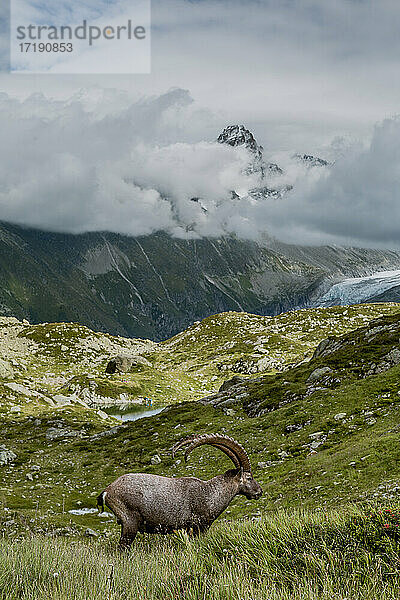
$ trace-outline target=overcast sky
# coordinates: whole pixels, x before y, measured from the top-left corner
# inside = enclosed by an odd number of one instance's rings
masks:
[[[176,234],[174,209],[160,197],[174,194],[180,218],[186,224],[197,221],[199,234],[218,235],[227,228],[243,236],[257,237],[261,227],[283,239],[297,242],[400,246],[400,237],[393,216],[400,217],[398,207],[400,125],[395,116],[400,110],[400,5],[398,0],[241,0],[154,0],[152,4],[152,74],[142,75],[0,75],[1,101],[0,124],[8,135],[1,151],[0,218],[41,227],[79,231],[109,227],[125,233],[148,233],[158,226]],[[215,208],[212,221],[186,201],[188,193],[218,200],[233,186],[245,188],[253,184],[241,177],[244,155],[210,144],[227,123],[244,123],[264,146],[267,159],[281,159],[296,183],[295,192],[279,203],[231,205]],[[332,169],[313,173],[294,172],[286,158],[295,152],[314,153],[337,161]],[[99,0],[68,1],[68,8],[80,11],[103,7]],[[7,44],[4,21],[0,46],[4,65]]]

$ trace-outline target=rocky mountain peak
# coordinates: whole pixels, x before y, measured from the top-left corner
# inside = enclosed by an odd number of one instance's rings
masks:
[[[225,143],[234,147],[243,145],[251,152],[261,157],[262,155],[263,147],[258,144],[253,135],[244,125],[229,125],[222,131],[217,140],[220,143]]]
[[[228,125],[217,138],[218,143],[228,144],[233,147],[244,146],[254,157],[246,171],[247,174],[256,173],[260,173],[261,177],[264,177],[266,168],[263,158],[263,147],[259,145],[251,132],[243,125]]]
[[[243,125],[228,125],[217,138],[217,142],[227,144],[233,147],[237,147],[244,146],[253,157],[244,171],[246,175],[256,174],[260,177],[259,186],[249,191],[249,195],[255,199],[260,200],[272,197],[276,199],[281,198],[285,193],[291,189],[291,186],[275,186],[265,185],[265,181],[270,178],[274,178],[283,174],[283,170],[275,163],[265,162],[263,156],[263,147],[258,144],[253,134]]]

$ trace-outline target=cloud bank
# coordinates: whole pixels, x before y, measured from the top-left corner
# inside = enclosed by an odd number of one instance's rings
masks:
[[[148,76],[39,76],[10,77],[0,73],[0,88],[24,97],[37,90],[64,99],[83,86],[111,86],[145,94],[160,94],[173,86],[190,89],[193,96],[204,105],[225,113],[225,122],[245,122],[249,128],[256,130],[260,142],[275,148],[298,152],[307,145],[310,152],[316,152],[317,148],[335,135],[349,131],[359,136],[369,134],[373,123],[398,111],[400,84],[398,66],[400,57],[399,14],[399,0],[282,0],[152,0],[152,74]],[[70,19],[82,19],[82,10],[90,20],[103,11],[111,12],[119,6],[132,10],[132,3],[127,0],[57,0],[58,11],[64,6]],[[8,44],[5,24],[0,39],[0,66],[6,62],[5,54]],[[1,2],[0,7],[0,33],[8,18],[2,12],[7,10],[8,2]],[[43,3],[26,0],[33,8],[40,6],[43,12]]]
[[[271,230],[278,237],[294,243],[351,245],[370,247],[400,248],[400,117],[393,117],[376,125],[370,141],[365,144],[352,144],[346,148],[336,144],[335,150],[339,150],[338,158],[330,168],[321,170],[312,177],[301,178],[297,182],[296,190],[291,194],[273,210],[269,206],[266,214],[262,213]]]
[[[22,103],[3,94],[0,98],[0,126],[6,143],[0,148],[0,219],[37,228],[76,233],[99,230],[107,230],[133,235],[148,234],[161,228],[175,235],[211,234],[216,235],[222,231],[220,225],[210,223],[200,205],[190,199],[202,197],[211,204],[225,201],[231,189],[246,189],[256,184],[256,178],[241,174],[249,161],[248,151],[206,141],[191,142],[181,141],[180,130],[186,126],[186,137],[191,129],[195,138],[198,125],[204,118],[204,112],[193,109],[190,96],[183,90],[174,90],[161,96],[126,105],[126,98],[117,92],[98,98],[79,96],[62,102],[51,101],[40,95],[32,96]],[[104,104],[114,105],[114,110],[104,113]]]
[[[335,161],[328,167],[306,168],[286,152],[277,156],[285,174],[261,184],[270,186],[293,185],[293,190],[281,198],[254,198],[247,191],[261,185],[258,174],[243,174],[252,157],[245,148],[235,148],[200,138],[205,124],[218,120],[208,111],[197,107],[186,90],[176,89],[165,94],[132,102],[128,95],[110,90],[89,94],[82,93],[62,101],[50,100],[41,95],[35,95],[22,102],[3,93],[0,97],[0,126],[6,141],[0,148],[0,220],[50,230],[76,233],[105,230],[136,236],[162,230],[179,237],[217,236],[231,234],[248,239],[257,239],[266,233],[284,241],[305,244],[330,244],[393,247],[400,247],[400,204],[398,200],[400,185],[400,118],[388,119],[377,125],[370,140],[363,144],[334,140],[329,149]]]

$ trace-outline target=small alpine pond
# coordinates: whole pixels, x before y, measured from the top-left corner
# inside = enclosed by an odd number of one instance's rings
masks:
[[[144,418],[153,416],[160,413],[165,407],[165,406],[152,407],[136,405],[136,404],[130,405],[116,405],[108,406],[103,409],[107,414],[116,418],[122,421],[135,421]]]

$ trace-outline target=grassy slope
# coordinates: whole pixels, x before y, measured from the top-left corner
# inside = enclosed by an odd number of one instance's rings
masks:
[[[39,325],[30,325],[0,317],[0,357],[8,361],[11,355],[20,366],[15,368],[15,381],[26,384],[29,388],[39,390],[50,396],[56,393],[70,394],[78,384],[82,390],[90,387],[91,381],[97,395],[116,398],[125,393],[131,398],[146,396],[153,398],[155,402],[168,403],[199,399],[219,388],[223,381],[238,373],[246,375],[253,373],[280,370],[289,364],[309,358],[319,341],[331,335],[339,335],[363,325],[381,315],[394,313],[400,309],[398,304],[378,304],[293,311],[272,318],[232,312],[211,316],[197,323],[168,341],[158,344],[148,341],[127,339],[94,332],[82,325],[67,323],[50,323]],[[116,354],[144,355],[152,367],[140,367],[134,372],[109,376],[104,373],[108,360]],[[5,338],[15,342],[4,345]]]
[[[128,557],[115,553],[115,539],[111,537],[108,542],[93,540],[86,544],[40,537],[19,539],[12,544],[0,540],[0,600],[65,600],[69,599],[148,600],[195,600],[206,598],[217,600],[332,600],[375,600],[378,596],[384,600],[398,600],[399,511],[393,508],[391,513],[380,514],[376,508],[368,511],[353,508],[346,511],[309,514],[295,511],[273,514],[254,523],[238,521],[234,526],[220,523],[199,539],[191,541],[186,534],[179,533],[169,537],[153,536],[139,537]]]
[[[70,527],[70,534],[78,533],[88,526],[107,533],[116,527],[106,518],[102,519],[95,515],[73,516],[67,510],[94,506],[95,497],[108,482],[126,471],[145,471],[168,475],[196,475],[206,479],[229,465],[224,456],[210,450],[197,451],[188,466],[171,458],[169,449],[177,439],[193,432],[224,431],[242,442],[248,450],[254,467],[254,475],[262,484],[266,493],[258,503],[238,497],[222,517],[257,516],[278,507],[308,506],[315,507],[335,505],[362,499],[376,493],[390,498],[399,476],[400,452],[398,444],[400,388],[399,384],[400,366],[395,366],[380,374],[365,376],[368,365],[378,360],[398,343],[400,314],[383,317],[384,323],[394,327],[394,334],[380,331],[372,342],[364,336],[368,328],[349,334],[344,345],[335,355],[314,359],[310,362],[246,385],[248,397],[237,399],[233,413],[198,403],[188,403],[172,406],[155,417],[124,425],[103,437],[92,437],[110,426],[93,412],[75,405],[51,410],[33,400],[25,403],[19,417],[4,404],[1,414],[3,443],[18,455],[14,464],[1,468],[3,479],[0,489],[0,517],[3,522],[15,521],[8,526],[10,532],[16,532],[21,525],[42,532],[55,527]],[[325,381],[325,389],[312,391],[306,381],[312,371],[326,363],[334,370],[332,385]],[[67,433],[56,441],[46,438],[47,430],[59,426]],[[322,444],[311,454],[312,433],[322,432]],[[161,464],[152,466],[150,460],[156,452],[162,458]],[[333,417],[340,412],[346,412],[346,418],[338,421]],[[301,426],[292,432],[290,425]],[[260,416],[249,417],[246,411]]]
[[[181,363],[183,370],[203,368],[204,379],[215,377],[217,360],[230,361],[243,354],[237,335],[238,330],[246,340],[254,335],[250,357],[254,361],[254,340],[265,336],[273,352],[291,362],[309,354],[319,340],[334,331],[348,331],[355,322],[364,327],[341,338],[337,350],[284,371],[250,380],[229,391],[234,412],[212,406],[225,398],[218,394],[201,404],[190,402],[172,406],[157,416],[109,430],[115,423],[82,406],[72,405],[55,409],[31,391],[40,387],[50,398],[66,374],[97,379],[109,353],[123,345],[123,341],[102,337],[78,326],[48,325],[32,327],[15,325],[14,337],[6,329],[9,356],[17,357],[16,378],[30,393],[20,394],[1,381],[1,441],[18,456],[12,464],[0,468],[0,524],[5,538],[0,541],[0,600],[131,598],[170,600],[207,598],[219,600],[360,600],[371,599],[394,600],[398,598],[399,506],[395,499],[399,488],[400,365],[381,368],[387,353],[400,345],[400,314],[397,306],[304,311],[281,316],[274,324],[279,331],[255,333],[261,318],[244,315],[239,329],[232,314],[211,318],[170,341],[170,349],[161,360],[170,374]],[[117,475],[132,470],[171,475],[191,474],[206,478],[229,466],[225,457],[209,448],[196,451],[187,466],[170,458],[169,447],[184,434],[210,431],[224,431],[240,440],[249,451],[255,477],[262,483],[266,495],[256,503],[238,497],[206,536],[192,542],[182,532],[170,537],[139,536],[129,560],[114,553],[118,528],[107,515],[71,515],[69,509],[94,506],[97,493]],[[349,507],[348,502],[372,499],[381,500],[387,511]],[[309,377],[316,368],[329,366],[331,371],[310,384]],[[83,544],[81,536],[88,526],[101,534]],[[129,350],[154,352],[154,347],[133,341]],[[115,395],[122,384],[118,377],[107,380]],[[60,439],[50,440],[45,434],[56,429],[63,432]],[[366,324],[381,311],[388,314],[377,323]],[[162,463],[154,467],[150,461],[155,452],[161,456]],[[314,440],[323,442],[312,452],[310,444]],[[335,420],[338,412],[346,413],[345,419]],[[231,525],[231,518],[245,517]]]

